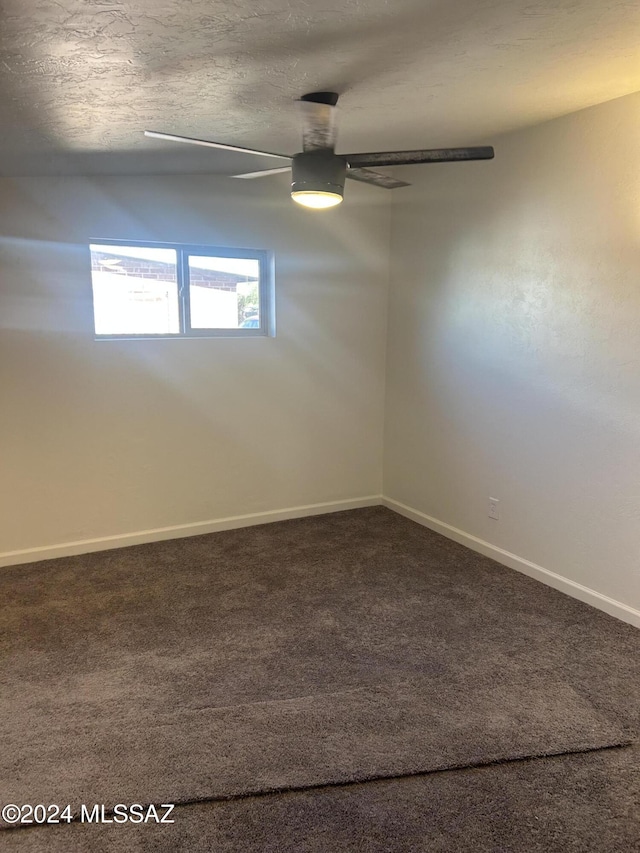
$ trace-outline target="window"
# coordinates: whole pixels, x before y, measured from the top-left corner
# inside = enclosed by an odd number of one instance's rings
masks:
[[[271,256],[268,251],[206,247],[174,244],[146,244],[128,241],[103,240],[90,245],[95,331],[97,338],[251,336],[273,334],[273,281]]]

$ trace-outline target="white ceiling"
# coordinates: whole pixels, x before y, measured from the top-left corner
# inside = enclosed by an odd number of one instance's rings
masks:
[[[640,89],[640,3],[620,0],[296,0],[3,0],[0,13],[0,174],[214,172],[241,171],[268,165],[266,161],[143,138],[145,128],[288,153],[300,150],[299,124],[293,101],[306,92],[330,89],[340,93],[338,152],[385,150],[490,143],[498,133],[536,123]]]

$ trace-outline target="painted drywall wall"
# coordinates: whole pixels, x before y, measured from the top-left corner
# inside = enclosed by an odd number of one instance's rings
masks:
[[[288,198],[286,179],[247,183],[193,176],[172,178],[8,179],[0,180],[0,553],[4,552],[371,495],[381,492],[383,398],[389,244],[389,200],[381,191],[355,184],[341,210],[317,213],[298,209]],[[94,341],[87,241],[107,237],[274,249],[276,261],[277,336],[273,338],[122,341]]]
[[[393,499],[636,609],[640,608],[640,95],[633,95],[495,140],[496,161],[410,168],[405,174],[415,185],[395,197],[392,221],[392,280],[390,294],[385,441],[385,494]],[[488,497],[500,499],[500,521],[488,518]]]

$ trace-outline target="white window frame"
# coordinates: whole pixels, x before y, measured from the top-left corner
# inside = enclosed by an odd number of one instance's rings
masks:
[[[95,332],[95,312],[94,316],[94,340],[127,340],[170,339],[223,337],[254,337],[275,336],[274,255],[270,250],[222,247],[206,245],[95,238],[89,241],[89,271],[92,276],[91,253],[91,245],[129,246],[143,248],[175,250],[180,330],[174,333],[145,333],[103,334]],[[219,257],[257,260],[259,264],[259,311],[260,325],[256,328],[192,328],[190,324],[190,303],[189,258],[194,256]],[[92,308],[93,306],[93,285],[92,287]]]

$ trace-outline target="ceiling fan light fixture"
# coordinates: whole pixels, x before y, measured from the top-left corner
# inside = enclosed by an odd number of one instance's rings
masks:
[[[346,170],[346,161],[331,151],[323,150],[315,150],[294,155],[292,166],[291,196],[294,201],[309,208],[316,209],[328,208],[338,205],[343,199]]]
[[[323,190],[310,190],[294,190],[291,194],[292,199],[299,204],[308,208],[317,209],[323,209],[333,207],[339,204],[343,201],[343,197],[341,193],[333,191]]]

